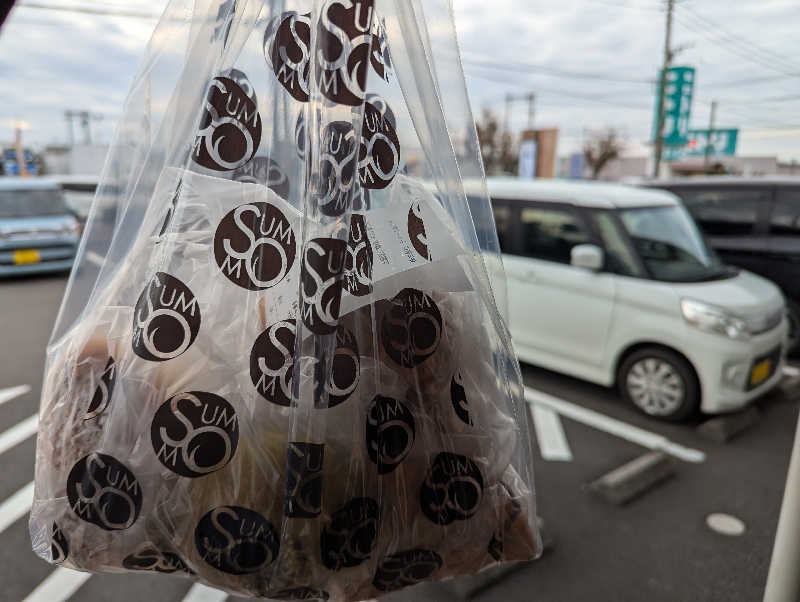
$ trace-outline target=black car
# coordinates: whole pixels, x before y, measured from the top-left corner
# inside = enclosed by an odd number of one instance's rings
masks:
[[[668,190],[680,196],[705,233],[713,247],[726,263],[741,267],[774,281],[782,290],[786,298],[790,327],[790,350],[797,354],[800,350],[800,177],[749,178],[745,177],[707,177],[651,182],[646,186]]]

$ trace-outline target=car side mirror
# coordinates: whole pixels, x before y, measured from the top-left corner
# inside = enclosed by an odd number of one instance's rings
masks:
[[[572,247],[570,257],[570,265],[594,271],[598,271],[602,269],[604,262],[604,253],[603,249],[596,245],[592,244],[580,244]]]

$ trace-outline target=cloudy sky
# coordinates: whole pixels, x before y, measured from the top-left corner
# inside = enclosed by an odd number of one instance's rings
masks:
[[[486,106],[503,118],[506,95],[536,94],[534,124],[560,128],[559,155],[577,150],[587,132],[613,126],[623,133],[629,155],[645,155],[652,119],[655,76],[662,58],[664,34],[663,0],[452,0],[473,110],[477,114]],[[47,6],[108,8],[116,11],[159,12],[166,0],[153,0],[146,9],[133,0],[20,0],[0,33],[0,143],[12,139],[14,120],[26,122],[25,141],[36,146],[67,141],[67,129],[62,112],[67,109],[88,109],[103,118],[91,124],[96,140],[109,142],[125,96],[154,24],[155,19],[68,12],[25,6],[26,2]],[[739,150],[742,155],[778,155],[782,160],[800,159],[800,19],[796,0],[677,0],[673,45],[680,49],[674,64],[692,65],[698,70],[691,126],[706,127],[711,100],[718,100],[717,126],[741,128]],[[511,119],[514,130],[526,127],[527,103],[519,101],[512,104]]]

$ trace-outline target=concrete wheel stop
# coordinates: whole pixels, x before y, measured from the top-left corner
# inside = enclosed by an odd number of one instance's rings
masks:
[[[671,477],[675,475],[675,462],[662,451],[653,451],[642,455],[630,461],[607,473],[589,484],[588,488],[593,493],[608,502],[617,505],[623,505],[651,490]]]
[[[717,416],[709,419],[700,424],[696,430],[698,434],[711,441],[718,443],[726,443],[739,434],[757,424],[760,418],[760,413],[757,407],[751,406],[746,409],[739,412]]]

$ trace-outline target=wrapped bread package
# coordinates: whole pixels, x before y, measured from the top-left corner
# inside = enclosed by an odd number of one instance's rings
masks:
[[[284,600],[358,601],[424,581],[472,574],[495,563],[535,558],[540,550],[521,377],[504,318],[505,282],[448,0],[171,0],[153,36],[124,108],[47,353],[37,444],[35,497],[29,522],[33,548],[45,560],[75,569],[100,572],[151,571],[180,575],[239,595]]]

